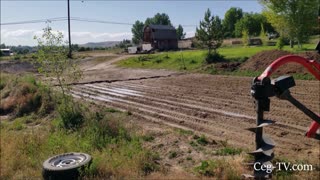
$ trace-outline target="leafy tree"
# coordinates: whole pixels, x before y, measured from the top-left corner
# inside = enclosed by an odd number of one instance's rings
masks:
[[[172,26],[170,19],[168,15],[164,13],[160,14],[161,13],[158,13],[154,15],[155,16],[151,18],[147,18],[144,23],[140,21],[136,21],[131,30],[133,35],[132,42],[135,44],[139,44],[143,39],[143,31],[144,27],[150,25],[150,24],[159,25],[168,25]]]
[[[48,87],[53,87],[57,84],[60,89],[62,95],[60,97],[60,93],[56,93],[56,95],[54,99],[56,104],[58,105],[58,111],[60,116],[62,120],[62,124],[69,129],[76,128],[82,123],[83,119],[78,106],[69,95],[71,94],[68,84],[73,83],[80,80],[82,74],[76,63],[71,59],[67,59],[68,52],[68,48],[66,48],[66,44],[64,42],[64,35],[60,32],[54,33],[49,26],[45,28],[44,27],[42,36],[39,37],[35,36],[34,39],[36,39],[38,43],[38,49],[36,62],[37,64],[39,73],[43,74],[49,78],[47,82],[52,84]]]
[[[314,27],[317,23],[317,18],[319,9],[319,1],[317,0],[284,0],[265,0],[259,2],[264,6],[265,10],[265,14],[267,14],[268,21],[271,22],[274,27],[276,27],[282,36],[287,36],[290,40],[291,47],[293,47],[293,42],[296,40],[300,49],[303,46],[300,44],[307,40],[310,34],[313,31]]]
[[[237,37],[241,37],[242,33],[243,30],[246,29],[248,30],[249,36],[257,36],[260,34],[261,30],[261,23],[265,29],[265,31],[270,32],[274,32],[274,28],[272,27],[270,23],[268,23],[266,18],[264,15],[257,13],[245,13],[243,17],[235,24],[235,36]]]
[[[0,44],[0,49],[5,49],[6,47],[7,46],[3,43],[4,44]]]
[[[197,39],[201,42],[202,45],[208,48],[208,55],[212,54],[211,53],[212,48],[213,49],[215,54],[217,53],[216,50],[221,46],[223,39],[223,30],[220,18],[217,16],[211,15],[211,11],[208,9],[205,13],[204,20],[200,21],[199,28],[197,26],[196,31],[196,35]]]
[[[147,26],[151,24],[158,25],[168,25],[172,26],[170,19],[168,15],[164,13],[160,14],[161,13],[157,13],[154,17],[150,18],[147,18],[144,24],[146,25],[144,26]]]
[[[179,40],[184,39],[186,35],[186,32],[185,34],[183,28],[180,24],[176,30],[177,35],[178,39]]]
[[[132,42],[135,44],[140,44],[138,43],[142,42],[143,38],[143,33],[144,23],[139,21],[136,21],[131,30],[133,35]]]
[[[223,27],[225,32],[224,36],[227,37],[235,37],[235,26],[236,22],[240,20],[243,16],[243,12],[241,8],[238,8],[232,7],[225,13],[224,20],[222,22]]]

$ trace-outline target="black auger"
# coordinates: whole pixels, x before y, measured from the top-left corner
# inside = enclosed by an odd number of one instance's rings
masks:
[[[260,81],[256,77],[253,81],[251,89],[251,94],[255,100],[255,109],[257,114],[256,127],[251,128],[247,129],[255,133],[256,150],[249,153],[249,154],[254,156],[255,163],[253,163],[254,169],[254,174],[252,177],[256,179],[264,179],[271,178],[271,174],[273,169],[273,166],[271,162],[274,156],[273,147],[274,149],[275,144],[272,139],[263,134],[263,128],[269,125],[274,124],[274,121],[264,119],[264,112],[270,110],[270,97],[275,96],[275,89],[271,82],[270,78],[265,78]]]
[[[270,111],[270,97],[276,96],[280,99],[289,101],[292,104],[313,120],[310,127],[306,133],[306,137],[320,140],[320,134],[316,132],[320,129],[320,116],[313,112],[293,97],[291,95],[289,89],[290,88],[295,86],[295,82],[292,76],[282,76],[276,79],[271,82],[270,76],[274,72],[281,66],[287,63],[297,63],[305,67],[316,79],[320,80],[320,63],[314,60],[309,60],[299,56],[292,55],[288,55],[279,58],[269,65],[262,74],[253,80],[251,88],[251,94],[254,98],[255,108],[257,115],[256,126],[248,129],[249,130],[255,133],[256,150],[249,153],[254,156],[255,162],[248,164],[253,164],[254,170],[254,175],[244,175],[245,178],[264,179],[268,179],[272,177],[272,171],[274,168],[271,162],[274,156],[273,148],[275,147],[274,141],[270,138],[263,134],[263,128],[274,123],[274,121],[264,119],[264,111]]]

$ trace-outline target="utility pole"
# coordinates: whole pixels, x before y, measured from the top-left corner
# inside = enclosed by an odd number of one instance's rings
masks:
[[[68,31],[69,45],[69,49],[68,58],[72,58],[72,52],[71,41],[71,37],[70,22],[70,0],[67,0],[68,6]]]

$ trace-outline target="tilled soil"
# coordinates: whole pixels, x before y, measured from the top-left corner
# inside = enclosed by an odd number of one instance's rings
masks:
[[[253,100],[250,94],[250,89],[252,78],[224,76],[216,76],[200,74],[188,74],[184,75],[176,75],[169,77],[163,77],[150,79],[123,81],[108,83],[96,83],[76,85],[72,89],[73,96],[91,101],[98,101],[103,103],[107,106],[113,107],[128,111],[144,121],[162,123],[172,127],[176,127],[193,130],[207,135],[216,140],[227,141],[230,145],[243,148],[247,150],[254,150],[255,146],[254,141],[254,134],[244,129],[255,126],[255,114]],[[319,152],[320,146],[319,141],[312,139],[306,138],[304,134],[311,122],[309,118],[289,103],[272,97],[271,102],[271,111],[265,114],[266,119],[276,120],[276,124],[265,128],[265,134],[268,134],[277,144],[275,149],[276,157],[285,157],[291,160],[302,160],[312,163],[319,164]],[[320,114],[320,85],[318,81],[296,81],[297,86],[291,89],[292,95],[316,113]]]

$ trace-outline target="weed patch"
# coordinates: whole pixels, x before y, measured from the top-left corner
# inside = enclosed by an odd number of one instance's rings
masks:
[[[239,167],[241,167],[242,166],[240,162],[234,160],[228,161],[221,159],[223,160],[212,160],[202,161],[200,165],[195,167],[194,170],[196,173],[197,174],[201,176],[213,177],[219,179],[241,179],[241,173],[243,173],[243,169]]]
[[[207,139],[204,135],[202,135],[198,138],[196,139],[198,140],[196,140],[198,144],[205,146],[206,145],[209,143]]]
[[[176,158],[178,154],[177,152],[173,151],[172,150],[169,154],[168,158],[171,159]]]
[[[229,155],[237,155],[241,153],[242,151],[242,149],[237,148],[225,147],[224,148],[217,150],[216,155],[220,155],[224,156]]]

